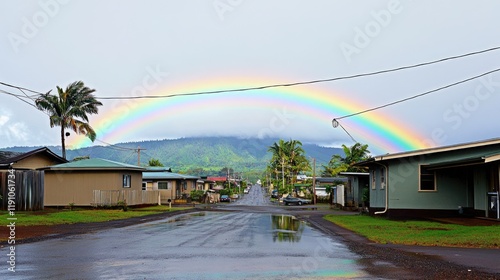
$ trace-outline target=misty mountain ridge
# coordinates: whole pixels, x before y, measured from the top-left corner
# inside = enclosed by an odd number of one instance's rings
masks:
[[[151,158],[158,159],[164,166],[172,168],[173,172],[192,173],[199,175],[213,171],[218,171],[226,166],[238,172],[251,171],[263,171],[272,156],[268,148],[280,139],[268,138],[264,139],[252,138],[245,139],[234,137],[190,137],[186,138],[157,140],[150,140],[120,143],[107,146],[96,145],[91,147],[67,150],[67,159],[71,160],[78,157],[102,158],[125,163],[137,165],[140,159],[140,166],[146,166]],[[339,148],[322,147],[318,145],[302,143],[306,157],[316,159],[317,167],[327,163],[335,153],[343,156],[343,150]],[[9,151],[26,152],[40,147],[13,147],[1,149]],[[48,146],[53,152],[61,155],[61,146]]]

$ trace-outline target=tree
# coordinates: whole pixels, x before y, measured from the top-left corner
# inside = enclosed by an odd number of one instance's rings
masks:
[[[330,161],[327,166],[323,166],[324,169],[322,173],[323,176],[336,176],[338,173],[347,171],[350,172],[362,172],[366,170],[364,167],[355,166],[355,163],[366,160],[370,158],[369,154],[368,145],[364,145],[357,143],[350,147],[343,145],[342,146],[344,153],[344,157],[337,155],[333,155]]]
[[[267,170],[275,173],[276,177],[276,184],[278,180],[277,174],[281,172],[281,184],[277,184],[283,187],[285,180],[287,185],[294,183],[294,175],[301,171],[310,170],[309,162],[305,156],[305,152],[300,141],[294,140],[285,141],[281,138],[279,141],[274,143],[268,148],[268,152],[272,153],[271,159],[268,165]]]
[[[164,167],[164,166],[160,161],[160,160],[155,158],[151,158],[148,163],[148,166],[160,167]]]
[[[88,115],[98,113],[98,106],[102,106],[102,103],[96,100],[95,96],[92,94],[96,90],[86,87],[82,81],[70,83],[65,90],[57,86],[57,95],[51,95],[50,92],[40,95],[35,101],[37,108],[42,111],[48,113],[50,122],[50,127],[61,126],[60,134],[62,147],[62,157],[66,159],[65,137],[70,135],[65,133],[65,129],[72,129],[75,133],[85,135],[93,142],[96,138],[96,133],[89,123]]]

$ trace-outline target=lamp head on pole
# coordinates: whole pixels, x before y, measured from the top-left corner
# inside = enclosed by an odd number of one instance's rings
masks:
[[[336,128],[339,126],[339,122],[335,119],[333,119],[332,121],[332,125],[335,129]]]

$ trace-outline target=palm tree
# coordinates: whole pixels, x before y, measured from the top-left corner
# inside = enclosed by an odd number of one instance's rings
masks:
[[[369,159],[369,154],[368,145],[363,145],[359,143],[355,143],[353,146],[349,147],[342,145],[344,153],[344,157],[337,155],[333,155],[330,161],[327,166],[323,166],[324,170],[323,171],[323,176],[336,176],[340,172],[348,171],[349,172],[361,172],[366,170],[362,167],[355,166],[355,163]]]
[[[281,139],[277,142],[273,143],[273,145],[268,148],[268,151],[272,153],[272,157],[268,167],[269,170],[274,170],[281,173],[282,181],[282,185],[286,184],[285,183],[285,176],[288,183],[293,184],[293,175],[298,173],[300,171],[308,170],[310,169],[308,160],[305,156],[305,152],[300,141],[294,140],[285,141]],[[287,170],[289,174],[285,174]]]
[[[65,131],[68,127],[76,133],[86,135],[92,142],[95,141],[96,133],[90,125],[87,114],[98,114],[98,106],[102,106],[102,103],[96,100],[95,96],[92,94],[96,90],[86,87],[82,81],[70,83],[64,90],[57,86],[58,95],[51,95],[50,92],[42,95],[34,101],[38,109],[48,113],[50,121],[50,127],[60,126],[61,141],[62,145],[62,157],[66,159],[65,136]]]

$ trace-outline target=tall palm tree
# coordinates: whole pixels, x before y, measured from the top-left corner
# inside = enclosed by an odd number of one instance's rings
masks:
[[[62,147],[62,157],[66,159],[65,132],[66,129],[72,129],[75,133],[87,136],[92,142],[95,141],[96,133],[89,123],[88,114],[98,114],[98,106],[102,106],[102,103],[96,100],[95,96],[92,94],[96,90],[86,87],[82,81],[78,81],[70,84],[64,89],[57,86],[57,95],[51,95],[50,92],[40,95],[35,101],[37,108],[48,113],[51,127],[58,126],[62,127],[60,131]]]
[[[305,152],[300,141],[294,140],[285,141],[281,139],[277,142],[273,143],[273,145],[268,148],[268,151],[272,153],[272,157],[268,166],[268,170],[275,170],[281,172],[282,180],[282,184],[285,184],[285,176],[288,183],[293,184],[293,176],[300,171],[310,170],[308,159],[305,156]]]

